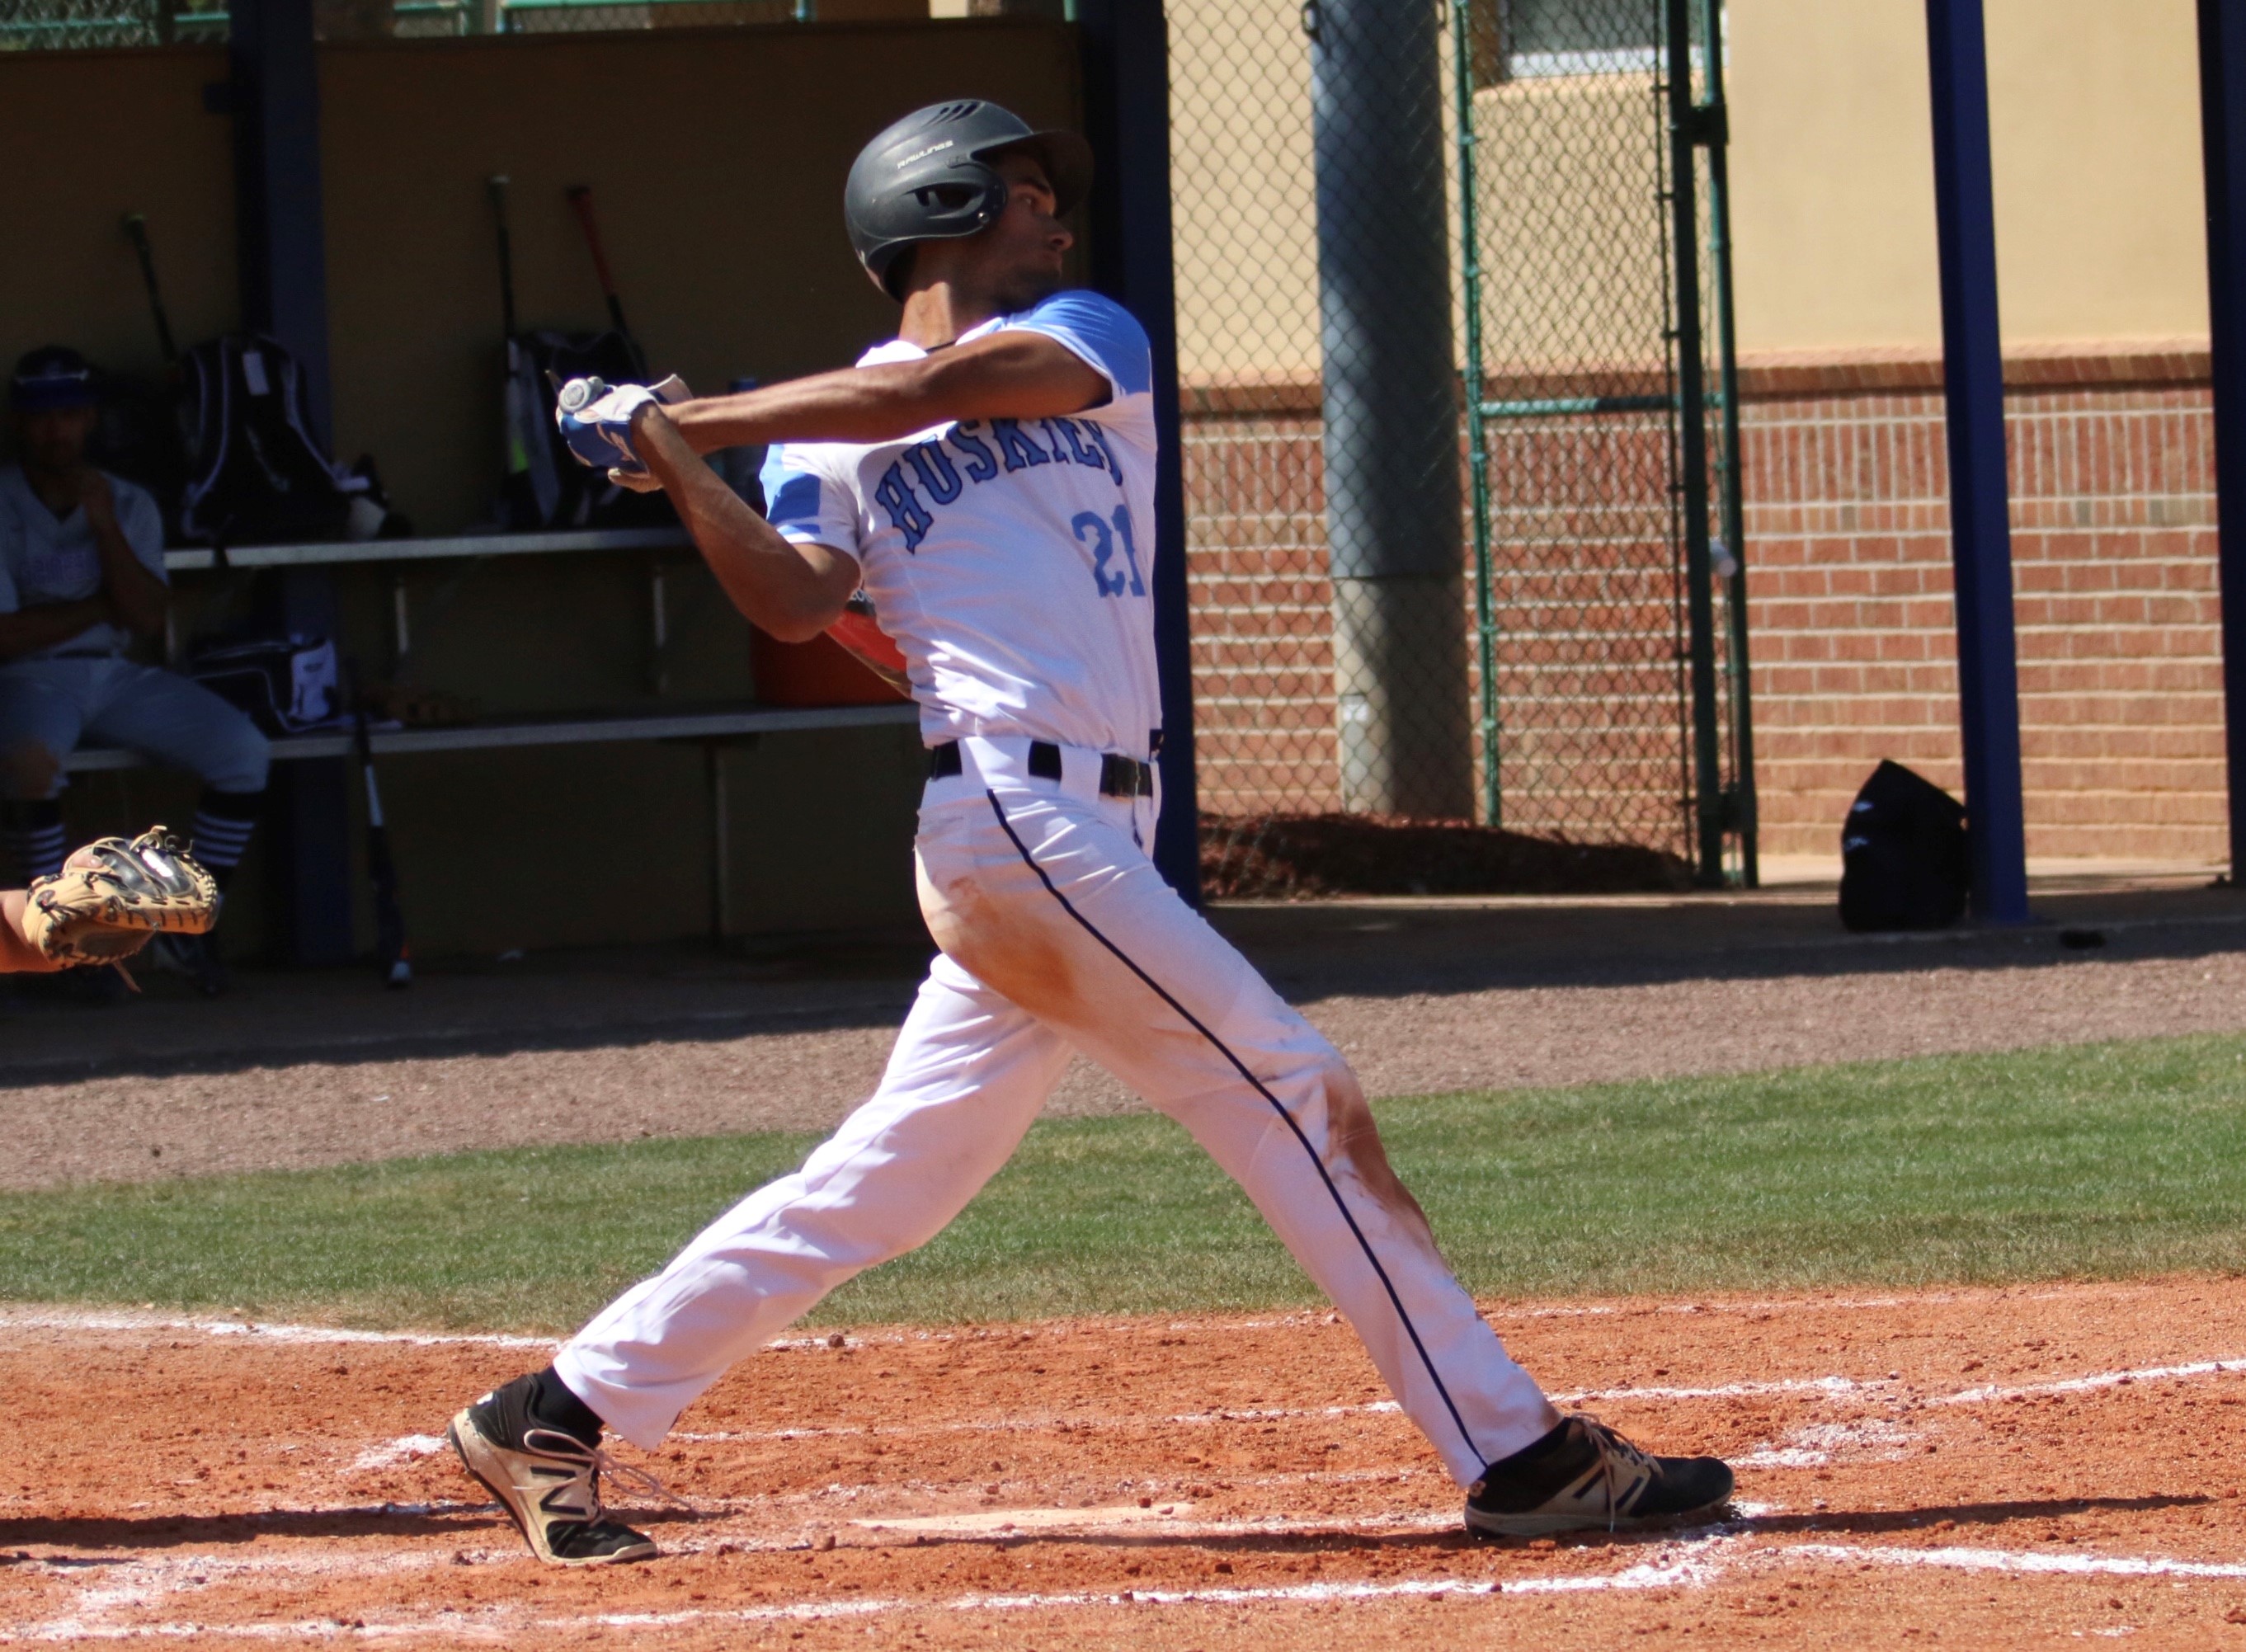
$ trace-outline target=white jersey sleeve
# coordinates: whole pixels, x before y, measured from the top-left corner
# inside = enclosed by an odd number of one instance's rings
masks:
[[[837,464],[832,445],[793,444],[772,445],[760,474],[769,523],[792,543],[827,545],[857,558],[861,556],[861,522],[854,467]]]

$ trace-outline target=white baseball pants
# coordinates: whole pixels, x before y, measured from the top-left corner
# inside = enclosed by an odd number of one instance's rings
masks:
[[[58,767],[84,738],[109,742],[194,772],[216,790],[236,792],[256,792],[267,785],[270,743],[248,715],[201,683],[167,670],[118,656],[71,656],[23,659],[0,668],[0,753],[28,739],[44,748],[55,762],[56,774],[42,796],[55,797],[65,783]]]
[[[1512,1362],[1439,1255],[1419,1207],[1390,1171],[1358,1084],[1337,1052],[1161,880],[1139,842],[1153,826],[1154,806],[1098,795],[1099,754],[1065,748],[1060,784],[1027,776],[1025,741],[967,739],[963,775],[929,783],[915,850],[922,905],[941,950],[902,1031],[879,1088],[797,1172],[760,1188],[713,1221],[660,1274],[623,1294],[562,1349],[555,1363],[565,1383],[627,1439],[651,1449],[705,1388],[855,1274],[926,1242],[952,1220],[1013,1152],[1076,1050],[1098,1062],[1186,1129],[1243,1188],[1301,1265],[1356,1328],[1390,1390],[1463,1485],[1559,1421],[1534,1381]]]

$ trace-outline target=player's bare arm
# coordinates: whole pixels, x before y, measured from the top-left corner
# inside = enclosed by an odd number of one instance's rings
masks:
[[[0,614],[0,662],[15,659],[75,637],[92,626],[109,622],[116,611],[105,594],[81,600],[31,605],[11,613]]]
[[[705,464],[670,420],[657,414],[638,419],[634,431],[636,450],[651,475],[662,484],[705,561],[739,612],[768,634],[786,642],[809,640],[835,622],[860,581],[859,564],[848,555],[824,545],[791,543],[748,506]]]
[[[664,487],[721,584],[744,615],[780,641],[806,641],[834,623],[858,584],[855,561],[832,547],[790,543],[746,506],[700,459],[701,453],[724,447],[785,439],[875,442],[899,438],[950,421],[997,418],[1033,418],[1079,412],[1107,398],[1107,381],[1066,347],[1044,335],[1004,331],[917,361],[832,372],[739,396],[668,408],[650,402],[632,421],[633,444],[652,478]]]
[[[733,396],[692,401],[670,408],[647,407],[634,422],[635,442],[645,426],[661,418],[675,425],[690,449],[698,454],[752,443],[827,441],[869,444],[895,439],[951,421],[1000,418],[1027,419],[1079,413],[1105,403],[1109,394],[1106,378],[1060,343],[1042,334],[1004,330],[964,344],[938,350],[921,360],[841,370]]]
[[[75,477],[78,502],[92,534],[102,573],[104,591],[117,622],[142,638],[161,634],[170,596],[167,585],[142,564],[128,541],[116,515],[114,494],[107,477],[92,466],[82,466]]]

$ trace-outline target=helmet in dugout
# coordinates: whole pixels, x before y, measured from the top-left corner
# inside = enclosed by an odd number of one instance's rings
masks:
[[[1039,160],[1054,191],[1056,214],[1068,213],[1088,192],[1092,173],[1092,150],[1082,136],[1065,131],[1035,131],[1011,112],[983,99],[961,99],[924,107],[887,127],[864,147],[852,167],[845,189],[845,216],[854,252],[872,279],[893,297],[901,296],[891,275],[902,276],[900,256],[916,241],[971,236],[995,221],[1006,205],[1007,184],[990,161],[1006,152],[1029,154]]]

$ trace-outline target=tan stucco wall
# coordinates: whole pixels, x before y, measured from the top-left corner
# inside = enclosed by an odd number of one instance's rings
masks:
[[[1986,0],[2001,318],[2011,341],[2108,340],[2203,335],[2206,326],[2195,42],[2191,0]],[[1741,345],[1750,350],[1931,345],[1940,338],[1924,9],[1921,0],[1729,0],[1733,218]]]
[[[1317,262],[1309,50],[1297,0],[1167,0],[1165,9],[1170,39],[1174,264],[1181,371],[1187,382],[1316,374],[1318,364]]]
[[[2001,304],[2006,337],[2015,343],[2104,342],[2203,336],[2206,328],[2195,28],[2190,0],[1986,0]],[[1753,351],[1935,346],[1940,338],[1923,0],[1728,0],[1735,260],[1742,347]],[[1170,0],[1181,362],[1188,380],[1316,372],[1317,290],[1306,49],[1294,0]],[[1603,97],[1624,105],[1644,85],[1530,82],[1481,94],[1493,305],[1514,294],[1525,311],[1512,354],[1531,359],[1575,332],[1558,305],[1519,283],[1569,278],[1585,309],[1611,308],[1588,272],[1636,239],[1655,257],[1657,218],[1640,212],[1644,180],[1607,173],[1603,202],[1569,210],[1566,167],[1533,153],[1541,105],[1578,105],[1555,149],[1578,157],[1601,147],[1586,122]],[[1573,349],[1630,357],[1634,341],[1573,339]]]

